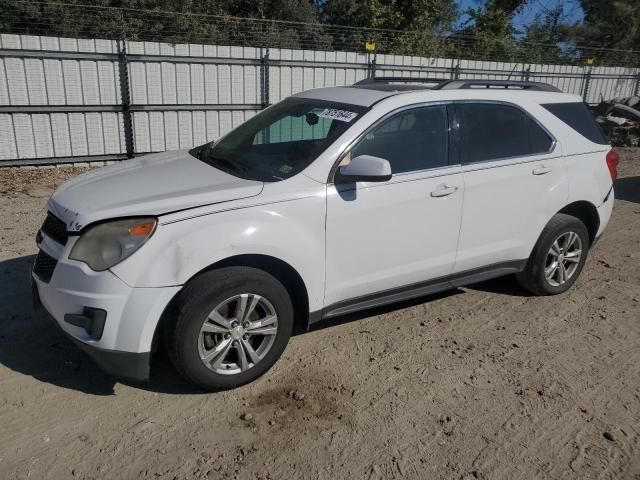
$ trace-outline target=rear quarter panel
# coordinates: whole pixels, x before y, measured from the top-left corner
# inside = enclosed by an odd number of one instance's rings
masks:
[[[607,152],[611,150],[611,146],[593,143],[544,108],[539,106],[540,110],[536,110],[536,115],[554,134],[561,145],[569,181],[569,194],[568,203],[582,200],[590,202],[596,207],[601,205],[612,185],[611,177],[605,161]]]

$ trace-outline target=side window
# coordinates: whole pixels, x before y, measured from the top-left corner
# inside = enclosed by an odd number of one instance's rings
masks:
[[[446,106],[436,106],[420,107],[399,113],[385,120],[367,134],[351,151],[351,158],[361,155],[370,155],[380,157],[389,161],[393,174],[415,171],[444,166],[448,165],[448,123]]]
[[[529,132],[530,150],[531,154],[542,153],[548,152],[551,148],[553,141],[545,131],[531,118],[527,117],[529,125],[528,128]]]
[[[521,110],[512,106],[488,103],[461,103],[456,106],[459,118],[460,132],[460,154],[462,163],[472,163],[534,154],[547,152],[551,146],[552,140],[548,135],[537,123]]]

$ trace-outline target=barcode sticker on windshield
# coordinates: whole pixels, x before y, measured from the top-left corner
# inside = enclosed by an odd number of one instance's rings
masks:
[[[353,120],[357,115],[357,113],[345,110],[327,108],[323,111],[318,114],[319,118],[320,117],[328,118],[345,122],[349,122]]]

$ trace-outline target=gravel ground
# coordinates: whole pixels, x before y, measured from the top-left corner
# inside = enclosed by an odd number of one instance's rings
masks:
[[[349,317],[293,338],[284,355],[271,372],[252,385],[221,394],[203,394],[181,381],[162,356],[154,364],[150,384],[123,384],[102,373],[89,358],[68,341],[46,317],[31,315],[28,267],[35,251],[34,236],[44,217],[46,199],[60,182],[83,171],[78,168],[0,169],[0,478],[119,478],[380,479],[385,478],[448,479],[611,478],[640,479],[640,150],[623,150],[614,215],[605,236],[592,252],[579,281],[568,294],[546,298],[529,297],[509,277]]]

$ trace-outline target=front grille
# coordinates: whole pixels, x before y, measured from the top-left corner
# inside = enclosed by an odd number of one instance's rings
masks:
[[[57,260],[45,253],[44,251],[40,250],[36,257],[34,264],[33,271],[44,283],[49,283],[52,277],[54,271],[57,264]]]
[[[42,232],[60,244],[65,245],[68,239],[68,236],[65,223],[50,213],[48,213],[46,218],[41,228]]]

